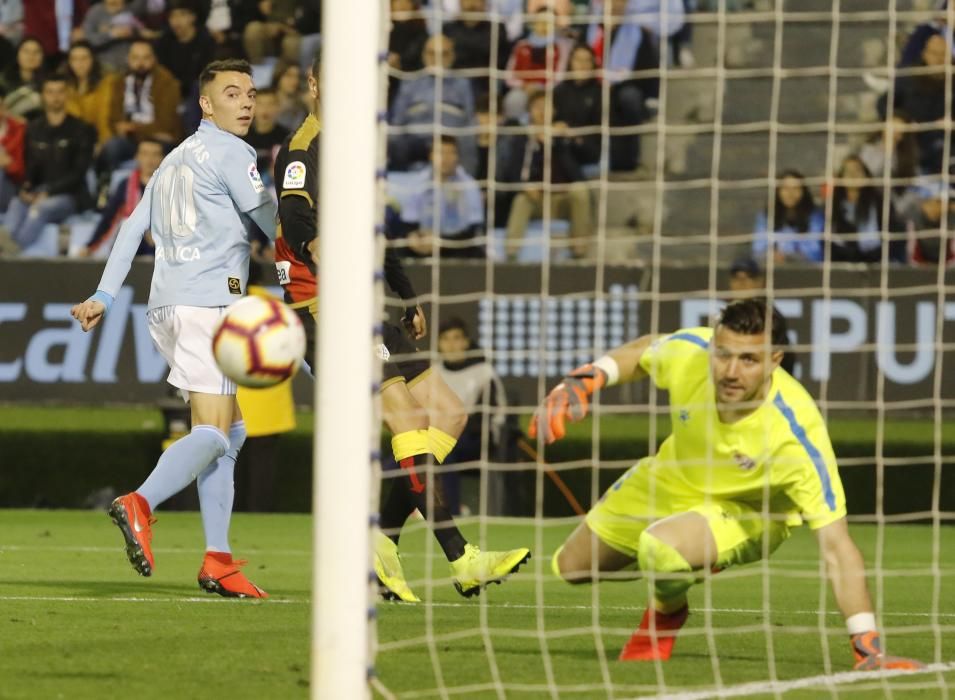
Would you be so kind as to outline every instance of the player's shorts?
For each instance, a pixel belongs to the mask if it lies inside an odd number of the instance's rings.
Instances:
[[[385,323],[383,329],[383,342],[381,347],[377,348],[377,353],[383,364],[382,389],[396,382],[404,381],[410,387],[423,379],[431,368],[427,359],[412,357],[419,352],[401,328],[391,323]],[[317,330],[314,306],[295,309],[306,331],[306,358],[310,363],[315,356],[315,349]]]
[[[379,357],[383,360],[382,371],[382,390],[394,383],[404,381],[410,388],[423,379],[430,370],[430,363],[426,358],[420,357],[420,353],[408,337],[405,331],[395,324],[385,322],[382,333],[383,347],[378,348]]]
[[[634,559],[638,556],[637,548],[640,535],[651,523],[668,516],[688,512],[696,512],[706,518],[715,540],[718,552],[716,567],[720,568],[754,562],[773,552],[790,534],[785,515],[765,517],[759,510],[741,502],[715,498],[701,501],[699,494],[684,493],[668,488],[651,477],[652,457],[647,457],[632,467],[613,484],[586,516],[586,521],[591,530],[609,546]]]
[[[172,305],[150,309],[147,313],[147,324],[154,343],[170,367],[170,372],[167,379],[168,383],[182,391],[188,401],[188,392],[194,392],[218,395],[236,395],[237,386],[221,372],[214,358],[212,347],[212,339],[215,328],[226,307],[201,307],[178,305]]]

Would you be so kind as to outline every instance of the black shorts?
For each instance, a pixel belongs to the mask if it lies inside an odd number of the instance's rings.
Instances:
[[[411,386],[422,377],[430,369],[430,364],[426,357],[411,357],[420,354],[406,333],[397,325],[387,322],[383,324],[383,344],[387,348],[389,357],[383,358],[382,379],[382,388],[402,379]],[[304,325],[306,336],[306,360],[310,365],[314,362],[316,345],[317,322],[306,306],[294,310]],[[397,355],[400,359],[391,359]]]
[[[405,331],[395,324],[384,322],[382,331],[383,343],[387,349],[389,357],[383,357],[382,378],[382,388],[402,379],[410,386],[420,379],[430,369],[430,363],[426,357],[421,357],[420,351],[415,347]],[[391,357],[398,356],[398,360]]]

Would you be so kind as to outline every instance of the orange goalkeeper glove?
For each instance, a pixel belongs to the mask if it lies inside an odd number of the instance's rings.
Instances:
[[[547,396],[541,409],[536,412],[531,421],[528,433],[532,439],[536,438],[539,428],[544,441],[549,444],[565,436],[565,419],[575,423],[585,417],[589,411],[591,395],[606,384],[608,375],[604,370],[589,363],[574,370],[559,383]]]
[[[869,631],[851,636],[851,643],[855,659],[854,670],[918,670],[924,668],[924,664],[916,660],[901,657],[889,656],[882,653],[880,634],[875,631]]]

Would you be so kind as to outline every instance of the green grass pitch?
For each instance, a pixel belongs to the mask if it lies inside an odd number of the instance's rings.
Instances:
[[[672,661],[664,665],[619,663],[615,657],[641,616],[646,593],[643,581],[574,587],[549,576],[549,557],[574,523],[517,521],[485,523],[465,521],[464,532],[475,541],[498,548],[528,545],[535,557],[515,576],[476,599],[461,599],[449,584],[446,564],[420,523],[410,523],[402,542],[408,576],[425,605],[381,604],[378,611],[377,697],[454,698],[627,698],[713,689],[718,683],[738,694],[774,676],[791,697],[941,697],[955,680],[955,539],[951,528],[943,528],[936,540],[930,527],[891,525],[884,529],[881,551],[882,575],[869,578],[880,605],[888,651],[946,665],[941,672],[858,682],[837,675],[838,685],[799,687],[802,680],[849,670],[852,663],[843,624],[821,583],[812,535],[804,528],[780,548],[769,567],[755,565],[721,573],[691,593],[692,614]],[[266,602],[228,600],[202,593],[194,582],[201,558],[201,528],[197,513],[161,513],[155,532],[157,571],[150,580],[137,577],[123,556],[120,535],[102,512],[0,510],[0,699],[99,698],[109,691],[136,698],[230,697],[235,698],[308,698],[310,551],[310,519],[302,515],[235,515],[233,529],[234,550],[249,559],[248,576],[274,595]],[[874,526],[857,525],[851,530],[872,568],[880,536]],[[938,544],[938,570],[930,568]]]

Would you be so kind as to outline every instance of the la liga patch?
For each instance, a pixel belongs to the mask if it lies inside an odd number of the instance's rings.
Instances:
[[[248,169],[248,175],[255,193],[260,193],[264,191],[264,185],[255,163],[251,163]]]
[[[304,163],[299,160],[289,163],[285,171],[283,183],[283,189],[300,189],[305,186],[306,172],[306,167]]]

